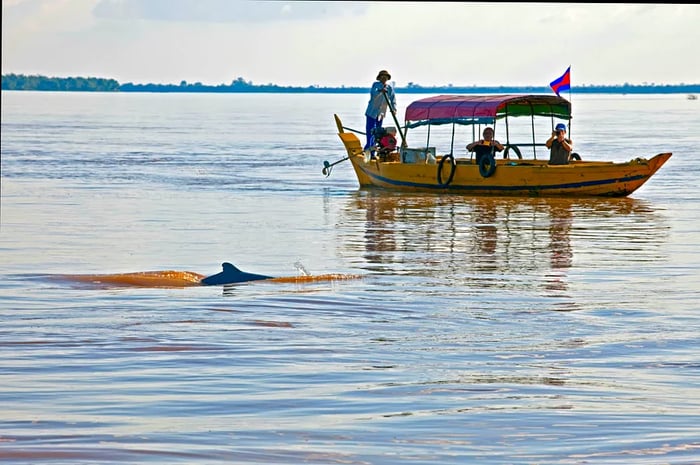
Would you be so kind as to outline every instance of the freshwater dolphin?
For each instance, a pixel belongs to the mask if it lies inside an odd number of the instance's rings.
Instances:
[[[337,274],[308,275],[281,277],[275,277],[245,272],[225,261],[222,265],[222,272],[209,276],[189,271],[169,270],[106,274],[60,275],[48,276],[55,279],[80,282],[104,288],[119,287],[141,287],[178,288],[196,286],[207,286],[224,285],[265,280],[278,283],[301,283],[358,279],[360,275]]]
[[[251,281],[271,279],[273,278],[270,276],[251,273],[242,271],[229,262],[224,262],[222,265],[223,271],[219,273],[203,278],[199,281],[204,285],[217,285],[238,283]]]

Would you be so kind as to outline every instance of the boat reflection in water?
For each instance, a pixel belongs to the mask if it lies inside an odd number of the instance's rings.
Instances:
[[[522,290],[536,290],[539,295],[560,296],[569,290],[569,273],[574,267],[577,274],[593,273],[599,279],[605,279],[605,273],[619,273],[619,268],[634,267],[664,258],[663,246],[668,228],[664,217],[646,202],[630,198],[600,199],[481,197],[468,198],[455,196],[398,193],[375,190],[360,190],[346,204],[338,230],[343,235],[343,225],[364,221],[364,242],[360,245],[347,238],[347,247],[361,247],[367,270],[385,275],[404,275],[420,277],[425,286],[462,286],[473,289],[494,288]]]

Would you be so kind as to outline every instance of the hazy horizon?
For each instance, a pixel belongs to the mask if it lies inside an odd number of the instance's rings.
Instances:
[[[84,76],[72,76],[26,75],[23,76],[53,79],[96,79],[113,80],[117,82],[120,86],[129,84],[138,85],[171,86],[180,86],[184,82],[188,85],[209,87],[224,86],[231,86],[233,82],[243,77],[238,77],[228,82],[222,82],[214,84],[206,84],[199,82],[188,82],[184,80],[177,82],[156,83],[152,82],[121,82],[111,77],[94,75]],[[580,84],[576,87],[582,88],[591,87],[623,87],[627,86],[640,87],[675,87],[700,86],[700,82],[695,83],[645,83],[641,84],[625,83],[601,84]],[[452,83],[448,83],[441,85],[424,85],[420,83],[412,83],[414,87],[424,88],[445,87],[464,88],[477,87],[475,88],[526,87],[538,87],[549,88],[549,85],[528,85],[524,84],[502,85],[498,84],[486,85],[469,84],[463,85],[456,85]],[[367,86],[336,85],[308,84],[304,84],[296,86],[290,86],[278,84],[273,82],[264,83],[256,83],[243,78],[246,84],[255,87],[276,86],[285,88],[289,87],[294,88],[304,88],[311,87],[339,89],[344,88],[352,89],[359,88],[370,88]],[[13,75],[24,75],[20,73],[3,73],[2,77]],[[406,88],[411,86],[405,85],[403,86],[394,86],[397,88]]]
[[[182,81],[212,85],[226,84],[240,76],[259,85],[274,83],[281,86],[368,87],[380,69],[388,69],[399,88],[414,83],[424,86],[546,86],[571,66],[571,86],[665,83],[671,85],[698,81],[700,63],[695,48],[700,41],[700,5],[434,2],[285,2],[210,0],[61,0],[3,0],[2,69],[4,73],[52,76],[105,76],[124,83],[174,84]]]

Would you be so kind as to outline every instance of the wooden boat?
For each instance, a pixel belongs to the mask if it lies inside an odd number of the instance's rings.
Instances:
[[[425,191],[479,195],[541,196],[573,197],[594,196],[624,197],[638,189],[671,157],[672,153],[662,153],[649,158],[635,158],[626,162],[583,161],[577,153],[573,153],[568,165],[549,165],[549,153],[544,144],[556,122],[565,121],[571,122],[571,103],[562,97],[551,95],[442,95],[413,101],[406,110],[404,127],[400,126],[392,109],[391,113],[402,137],[401,147],[376,145],[371,154],[363,151],[363,145],[352,129],[344,127],[339,117],[335,115],[339,135],[347,151],[347,157],[332,164],[325,162],[324,174],[329,175],[333,165],[347,159],[351,161],[361,187],[376,187],[405,191]],[[497,130],[501,125],[505,126],[505,151],[482,157],[480,165],[466,152],[465,144],[480,138],[482,127],[490,126]],[[408,132],[422,130],[425,135],[425,144],[410,148],[407,143]],[[523,152],[532,151],[532,158],[523,158]],[[471,135],[458,133],[465,128],[471,129]],[[465,151],[465,157],[459,158],[456,154],[458,150]],[[385,132],[392,132],[394,128],[385,128]]]

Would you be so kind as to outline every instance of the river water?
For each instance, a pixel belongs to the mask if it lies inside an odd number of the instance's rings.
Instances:
[[[348,161],[335,166],[329,178],[322,174],[323,163],[345,157],[332,116],[338,112],[347,127],[362,128],[366,95],[157,94],[2,92],[2,193],[0,235],[0,456],[2,463],[297,464],[700,464],[700,163],[700,106],[683,95],[574,95],[572,137],[583,159],[622,161],[672,151],[674,156],[639,190],[625,199],[477,198],[360,190]],[[254,282],[233,286],[173,288],[97,288],[51,279],[62,274],[97,274],[174,269],[214,275],[225,260],[248,272],[277,276],[335,273],[361,275],[360,279],[303,283]],[[399,95],[399,115],[410,101],[423,96]]]

